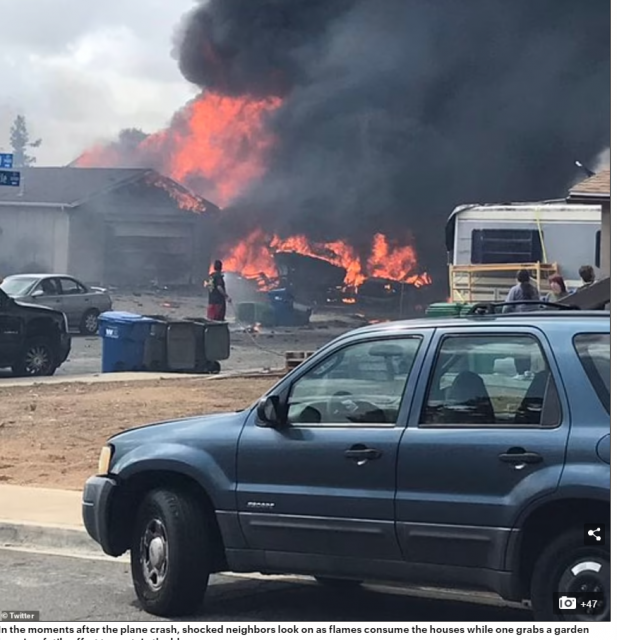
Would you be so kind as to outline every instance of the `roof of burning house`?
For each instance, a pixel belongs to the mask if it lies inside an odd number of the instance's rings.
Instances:
[[[568,201],[605,202],[610,201],[610,169],[600,171],[596,174],[577,184],[569,191]]]
[[[182,186],[149,169],[52,167],[30,167],[21,169],[21,187],[0,187],[0,205],[22,205],[26,204],[65,207],[76,207],[100,195],[143,180],[149,184],[162,188],[171,193],[170,188],[175,192],[176,200],[180,198],[191,199],[196,203],[195,210],[209,211],[217,206],[193,194]]]

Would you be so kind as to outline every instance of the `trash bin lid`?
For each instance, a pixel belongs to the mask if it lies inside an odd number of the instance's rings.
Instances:
[[[120,311],[111,311],[103,313],[99,317],[99,319],[108,322],[129,324],[146,322],[151,323],[155,321],[142,315]]]

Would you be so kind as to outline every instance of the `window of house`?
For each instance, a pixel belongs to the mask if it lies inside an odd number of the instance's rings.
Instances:
[[[419,336],[397,339],[368,341],[347,346],[330,355],[294,383],[288,398],[288,422],[292,425],[310,424],[315,425],[395,425],[397,419],[408,376],[412,367],[421,342]]]
[[[533,335],[496,335],[487,336],[460,336],[445,338],[439,348],[421,418],[422,426],[512,427],[517,426],[548,427],[558,426],[561,422],[560,403],[552,374],[541,347]]]
[[[574,337],[574,345],[582,365],[595,391],[603,405],[606,411],[610,414],[610,334],[580,334]]]
[[[595,235],[595,256],[594,263],[596,268],[600,268],[601,264],[601,230],[598,230]]]
[[[524,263],[543,262],[542,243],[539,230],[501,229],[474,229],[472,233],[472,264],[501,264]]]

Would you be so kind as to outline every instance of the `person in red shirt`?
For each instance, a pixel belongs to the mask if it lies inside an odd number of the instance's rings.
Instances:
[[[232,302],[226,291],[225,279],[222,272],[223,266],[220,260],[214,261],[214,269],[209,278],[208,285],[209,294],[208,298],[207,319],[215,321],[224,321],[226,314],[226,306],[227,302]]]

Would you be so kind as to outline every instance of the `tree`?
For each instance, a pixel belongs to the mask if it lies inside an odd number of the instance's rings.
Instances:
[[[18,115],[13,123],[10,134],[10,140],[14,156],[14,166],[18,168],[32,166],[36,161],[36,157],[27,155],[28,149],[37,148],[41,146],[42,141],[41,139],[31,142],[25,117],[22,115]]]

